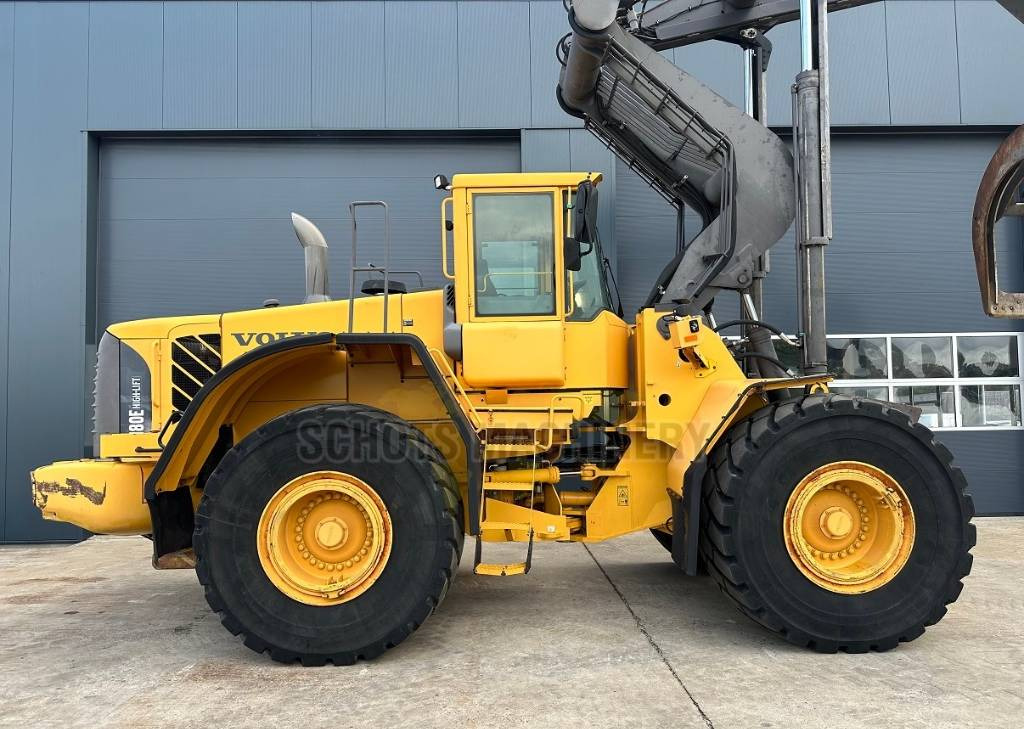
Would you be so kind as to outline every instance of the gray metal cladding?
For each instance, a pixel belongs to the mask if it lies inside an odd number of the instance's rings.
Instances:
[[[532,80],[531,93],[532,127],[573,127],[582,126],[582,121],[563,112],[556,100],[554,90],[557,85],[561,65],[554,61],[556,43],[568,31],[567,16],[561,2],[552,2],[548,0],[534,0],[529,3],[530,19],[530,72]]]
[[[453,2],[413,2],[385,3],[386,71],[386,124],[388,128],[457,128],[459,124],[459,49],[458,4]],[[491,99],[479,99],[478,103],[489,103]],[[495,93],[502,87],[496,84]]]
[[[1021,475],[1024,471],[1024,431],[1009,431],[1003,432],[989,430],[985,431],[957,431],[940,433],[940,441],[954,452],[955,462],[964,472],[978,512],[984,514],[1024,514],[1024,480]]]
[[[387,127],[386,117],[387,87],[385,81],[386,55],[385,5],[380,2],[347,2],[315,2],[312,6],[312,127],[317,128],[354,129],[382,129]]]
[[[92,129],[162,129],[163,49],[163,8],[161,4],[149,2],[120,2],[116,3],[94,3],[89,7],[88,126]]]
[[[442,286],[439,262],[439,212],[442,196],[430,183],[434,173],[517,171],[520,163],[519,145],[515,139],[304,139],[270,140],[126,140],[107,142],[101,150],[99,273],[99,318],[101,326],[113,321],[157,315],[215,312],[259,307],[264,299],[277,298],[284,304],[301,302],[304,294],[303,255],[296,244],[289,215],[293,210],[311,219],[325,233],[328,243],[333,298],[346,298],[351,237],[347,203],[354,199],[384,199],[392,206],[392,268],[421,271],[427,286]],[[360,262],[382,263],[383,221],[375,210],[360,217]],[[398,277],[414,288],[417,281]]]
[[[963,124],[1020,124],[1024,117],[1024,95],[1010,91],[1015,69],[1021,68],[1024,63],[1024,26],[1016,21],[1001,7],[993,2],[978,2],[974,0],[956,0],[957,49],[960,72],[960,87],[961,115]]]
[[[499,2],[462,2],[458,4],[458,53],[459,127],[523,128],[531,125],[530,3],[513,1]],[[441,76],[441,83],[454,81]]]
[[[667,52],[669,60],[677,66],[712,88],[734,105],[744,109],[744,86],[743,51],[736,45],[718,41],[709,42],[673,49]]]
[[[311,104],[312,57],[311,52],[311,6],[307,3],[277,2],[239,2],[237,10],[238,61],[238,127],[243,128],[307,128],[312,125]]]
[[[7,307],[10,278],[10,268],[6,264],[10,259],[10,226],[12,129],[13,87],[12,75],[14,50],[14,5],[3,2],[0,6],[0,262],[5,262],[0,267],[0,540],[3,539],[6,516],[6,497],[3,487],[6,471],[8,363],[9,354],[8,341],[8,314]]]
[[[524,129],[522,133],[522,171],[537,172],[550,172],[571,170],[571,160],[569,138],[569,131],[562,129]]]
[[[81,454],[85,440],[85,379],[83,270],[82,189],[87,90],[89,5],[75,3],[17,3],[14,8],[14,41],[12,134],[10,283],[8,294],[8,409],[5,540],[78,538],[82,530],[65,524],[43,523],[28,496],[28,469],[53,459],[56,454]]]
[[[838,125],[887,125],[891,122],[890,113],[886,32],[886,5],[879,3],[829,15],[832,123]]]
[[[830,56],[832,123],[837,126],[850,125],[886,125],[890,123],[885,10],[885,5],[880,3],[830,14]],[[790,88],[796,75],[800,71],[799,30],[795,22],[776,27],[766,35],[775,45],[768,73],[769,125],[789,127],[791,123]]]
[[[932,0],[903,0],[886,4],[886,32],[892,124],[960,124],[959,83],[955,8],[953,2],[936,2]]]
[[[234,128],[238,123],[238,11],[236,3],[171,2],[164,5],[163,84],[163,124],[165,128],[198,129]]]

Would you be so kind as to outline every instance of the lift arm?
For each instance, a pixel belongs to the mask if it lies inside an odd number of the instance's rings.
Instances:
[[[800,0],[671,0],[637,15],[630,0],[575,0],[569,14],[572,44],[562,46],[563,68],[557,95],[565,111],[585,120],[587,128],[680,211],[684,205],[701,215],[704,230],[669,263],[657,280],[645,304],[679,306],[687,313],[698,313],[722,290],[744,291],[750,287],[761,256],[778,241],[794,221],[795,205],[792,156],[786,144],[766,127],[659,54],[659,50],[717,37],[751,48],[766,48],[763,32],[798,15]],[[827,7],[839,9],[864,4],[873,0],[832,0]]]
[[[636,15],[636,34],[658,51],[713,39],[731,42],[746,46],[777,25],[798,19],[800,11],[800,0],[669,0]],[[829,11],[841,10],[875,2],[878,0],[830,0]]]

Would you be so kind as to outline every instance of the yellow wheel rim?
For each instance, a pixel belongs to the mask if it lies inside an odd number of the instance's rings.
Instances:
[[[310,605],[325,606],[339,604],[353,599],[367,590],[378,579],[386,564],[392,547],[392,526],[386,505],[367,483],[351,475],[332,471],[317,471],[298,477],[281,488],[266,505],[259,522],[257,533],[259,558],[266,575],[277,588],[293,599]]]
[[[837,593],[858,594],[872,591],[886,584],[900,572],[909,558],[915,538],[915,522],[912,507],[903,489],[889,474],[868,464],[852,461],[829,463],[804,477],[793,491],[786,506],[783,528],[787,550],[793,562],[807,578],[819,586]]]

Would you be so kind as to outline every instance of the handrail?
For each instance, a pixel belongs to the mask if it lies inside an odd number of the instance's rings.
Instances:
[[[540,442],[536,445],[548,450],[553,447],[554,433],[554,414],[556,409],[555,403],[560,400],[575,400],[579,401],[581,408],[581,418],[586,416],[583,410],[586,406],[586,401],[581,395],[569,394],[557,394],[552,397],[548,410],[547,443]]]
[[[482,430],[483,426],[482,422],[477,411],[454,371],[449,364],[447,357],[437,348],[429,348],[428,351],[435,363],[442,372],[445,377],[450,377],[453,383],[456,395],[460,396],[464,402],[467,414],[477,431]]]
[[[388,333],[389,272],[391,240],[389,205],[384,201],[379,200],[375,201],[354,201],[349,203],[349,208],[352,221],[352,233],[351,258],[349,308],[348,315],[348,333],[354,333],[354,309],[356,274],[358,269],[357,262],[357,223],[356,208],[361,207],[379,206],[383,208],[385,220],[385,231],[384,250],[385,262],[382,270],[384,277],[383,332]],[[363,270],[379,270],[375,268]]]

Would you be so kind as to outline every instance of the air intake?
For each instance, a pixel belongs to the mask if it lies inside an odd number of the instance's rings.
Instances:
[[[171,370],[172,392],[172,405],[175,410],[183,412],[206,383],[221,367],[221,338],[219,334],[201,334],[201,335],[181,337],[172,341],[171,350],[172,366]]]

